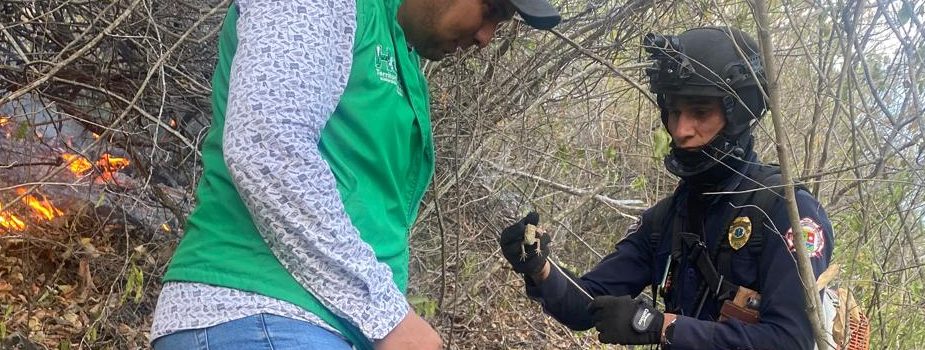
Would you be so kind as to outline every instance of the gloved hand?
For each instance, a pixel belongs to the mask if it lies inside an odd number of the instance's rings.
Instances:
[[[501,234],[499,241],[502,253],[512,266],[514,271],[532,276],[542,271],[549,253],[548,246],[551,240],[548,234],[536,232],[537,238],[535,244],[527,245],[524,241],[524,237],[527,224],[538,225],[539,221],[539,214],[531,211],[528,215],[516,223],[504,229]]]
[[[588,309],[591,314],[595,326],[599,333],[599,340],[603,343],[629,345],[658,344],[661,340],[661,331],[665,315],[640,298],[635,298],[625,295],[620,297],[610,296],[601,296],[594,299],[589,305]]]

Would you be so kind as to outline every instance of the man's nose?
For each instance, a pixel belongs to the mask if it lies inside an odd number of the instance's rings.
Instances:
[[[678,118],[676,130],[674,136],[680,141],[686,140],[691,138],[695,136],[696,134],[697,121],[696,118],[691,117],[685,113],[681,113]]]
[[[487,47],[494,35],[499,23],[493,21],[489,21],[480,28],[475,34],[474,38],[476,45],[480,48]]]

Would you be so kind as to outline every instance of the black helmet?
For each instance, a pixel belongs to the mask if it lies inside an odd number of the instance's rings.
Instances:
[[[672,151],[665,160],[667,169],[680,177],[688,177],[702,173],[724,158],[730,156],[741,158],[750,149],[752,140],[751,130],[753,125],[765,112],[767,104],[763,93],[766,83],[759,47],[753,39],[739,29],[728,27],[703,27],[689,30],[677,36],[647,34],[643,40],[643,45],[654,61],[653,65],[646,69],[651,91],[656,94],[663,124],[667,127],[668,109],[672,96],[712,96],[721,98],[726,123],[722,131],[707,145],[696,151],[677,149],[672,142]]]

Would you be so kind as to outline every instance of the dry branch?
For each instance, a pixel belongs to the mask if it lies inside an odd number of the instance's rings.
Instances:
[[[781,171],[782,183],[788,185],[784,187],[789,221],[794,239],[793,246],[795,250],[799,274],[802,281],[807,308],[806,312],[812,326],[817,348],[824,349],[828,347],[826,334],[823,327],[821,304],[817,290],[813,270],[805,244],[806,240],[806,234],[802,229],[795,194],[795,188],[791,173],[791,163],[787,137],[792,131],[785,129],[782,122],[783,110],[779,100],[779,91],[777,85],[778,74],[770,35],[767,2],[763,0],[754,0],[755,19],[758,27],[758,35],[767,76],[767,95],[776,137],[777,152]]]

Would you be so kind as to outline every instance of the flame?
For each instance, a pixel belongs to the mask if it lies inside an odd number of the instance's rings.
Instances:
[[[81,156],[73,154],[62,154],[62,158],[67,162],[70,170],[74,175],[78,176],[82,176],[92,169],[92,164],[85,158]]]
[[[174,119],[170,119],[169,121],[169,125],[174,128],[176,128],[177,124],[176,120]]]
[[[161,226],[161,229],[165,232],[171,232],[171,228],[170,227],[167,223],[163,223]]]
[[[48,199],[43,196],[42,200],[39,200],[35,197],[31,195],[28,195],[23,198],[26,202],[33,210],[37,214],[43,217],[48,220],[50,220],[56,217],[63,215],[63,212],[54,206]]]
[[[45,218],[47,221],[63,215],[63,212],[56,207],[43,195],[41,200],[30,194],[31,195],[25,195],[22,200],[30,207],[37,216]],[[21,195],[25,194],[26,190],[20,187],[16,192]]]
[[[109,154],[103,154],[100,159],[93,163],[79,155],[65,153],[61,156],[68,164],[69,169],[75,176],[84,176],[94,168],[94,165],[100,169],[102,173],[100,177],[101,180],[112,180],[114,173],[130,165],[130,161],[126,158],[117,157],[113,157]]]
[[[108,154],[103,154],[101,158],[94,163],[79,155],[66,153],[61,156],[67,164],[70,171],[77,176],[86,175],[96,167],[102,172],[100,179],[111,180],[114,173],[130,165],[130,161],[126,158],[114,157]],[[16,192],[30,209],[35,217],[46,220],[50,220],[64,215],[63,211],[59,209],[45,196],[41,194],[26,194],[26,188],[17,188]],[[14,214],[4,211],[0,204],[0,227],[7,230],[24,231],[27,227],[26,222]],[[166,231],[170,232],[170,227],[165,223],[163,227]]]
[[[97,163],[100,168],[105,172],[111,173],[116,172],[126,167],[131,163],[127,158],[113,157],[108,154],[103,154],[101,158]]]
[[[114,173],[126,167],[131,163],[127,158],[113,157],[108,154],[103,154],[102,158],[96,164],[104,171],[99,178],[99,180],[106,181],[114,181]]]
[[[10,119],[9,118],[4,116],[0,116],[0,127],[1,127],[9,123]]]
[[[22,201],[31,209],[33,214],[40,219],[51,220],[57,217],[63,216],[63,212],[52,204],[44,195],[40,195],[43,199],[39,199],[35,196],[30,194],[26,195],[26,190],[23,188],[17,188],[16,193],[22,197]],[[12,231],[24,231],[27,227],[26,222],[18,216],[12,213],[2,210],[2,205],[0,205],[0,227]]]
[[[24,222],[15,215],[10,213],[0,212],[0,226],[9,230],[22,231],[24,230],[26,226]]]

